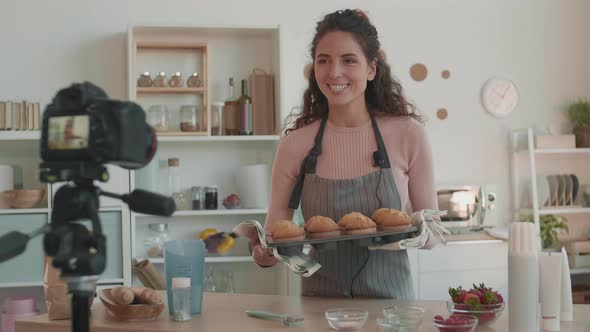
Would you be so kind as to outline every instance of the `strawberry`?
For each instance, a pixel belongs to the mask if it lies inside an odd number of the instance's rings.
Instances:
[[[494,294],[496,295],[497,303],[503,303],[504,301],[503,297],[502,296],[502,295],[497,292]]]
[[[463,303],[464,298],[466,294],[466,291],[461,288],[463,287],[460,286],[456,288],[449,287],[449,294],[451,297],[453,302],[456,303]]]
[[[497,300],[496,292],[492,291],[491,289],[487,289],[483,294],[483,296],[482,304],[494,304],[498,303],[498,298]]]
[[[479,291],[475,289],[471,289],[466,293],[469,294],[473,294],[477,296],[479,300],[479,303],[482,303],[483,301],[483,294]]]
[[[481,303],[480,301],[480,297],[476,294],[469,292],[468,292],[465,297],[463,303],[467,304],[471,306],[473,305],[477,305]]]

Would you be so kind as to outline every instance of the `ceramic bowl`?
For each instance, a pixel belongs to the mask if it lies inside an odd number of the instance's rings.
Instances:
[[[32,208],[36,206],[44,200],[46,196],[46,189],[17,189],[13,190],[9,190],[2,193],[9,204],[11,208],[22,209],[28,208]]]
[[[157,304],[136,304],[122,305],[115,303],[111,296],[111,289],[103,289],[99,294],[100,299],[109,313],[119,320],[130,321],[138,321],[153,320],[157,319],[165,307],[165,303]]]
[[[330,309],[325,312],[325,316],[329,324],[332,329],[344,331],[357,330],[361,329],[364,325],[368,317],[368,311],[363,309],[349,308],[339,308],[335,309]]]

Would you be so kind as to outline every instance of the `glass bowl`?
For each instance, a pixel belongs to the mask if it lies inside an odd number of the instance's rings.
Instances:
[[[339,308],[335,309],[330,309],[325,312],[325,316],[329,324],[332,329],[345,331],[346,330],[356,330],[361,329],[364,325],[367,319],[368,315],[368,311],[363,309],[349,308]]]
[[[499,317],[503,311],[505,306],[505,303],[491,304],[484,304],[470,305],[462,303],[455,303],[450,299],[447,303],[447,307],[448,311],[452,314],[468,315],[472,315],[478,318],[480,326],[490,325],[494,323]]]
[[[395,331],[406,331],[410,332],[416,330],[421,324],[424,311],[424,308],[417,306],[405,306],[396,305],[392,306],[389,306],[382,309],[382,317],[377,318],[377,323],[383,332],[388,331],[394,332]]]
[[[437,319],[436,316],[433,320],[433,324],[438,332],[474,332],[478,324],[478,318],[474,316],[470,315],[465,315],[453,314],[447,319]],[[463,320],[457,321],[448,320],[452,317],[459,317]]]

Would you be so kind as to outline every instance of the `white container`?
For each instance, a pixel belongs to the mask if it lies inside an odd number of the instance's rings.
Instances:
[[[562,257],[561,253],[551,252],[544,252],[539,257],[540,285],[542,317],[542,329],[549,331],[560,331],[560,313],[561,295],[562,263]]]
[[[508,258],[509,300],[509,331],[539,331],[539,326],[538,311],[539,305],[539,259],[538,254],[539,248],[534,224],[527,222],[514,222],[510,226]]]

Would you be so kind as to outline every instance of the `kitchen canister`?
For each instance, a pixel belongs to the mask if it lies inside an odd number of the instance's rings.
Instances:
[[[235,175],[236,187],[243,208],[268,208],[269,203],[270,179],[270,168],[268,164],[255,164],[239,167]]]
[[[0,209],[6,209],[11,207],[8,200],[2,193],[5,191],[14,189],[14,168],[10,165],[0,165]]]
[[[150,162],[144,167],[140,169],[135,171],[135,188],[156,192],[160,192],[160,164],[158,152],[156,153]]]
[[[36,298],[28,296],[20,296],[18,297],[9,297],[5,299],[4,306],[4,310],[1,315],[2,325],[2,332],[15,332],[15,320],[22,317],[37,315],[39,314]]]

